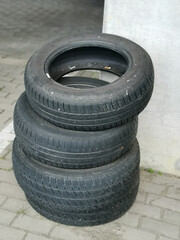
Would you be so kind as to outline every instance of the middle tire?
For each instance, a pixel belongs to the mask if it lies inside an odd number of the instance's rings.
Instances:
[[[31,157],[45,164],[56,167],[63,168],[71,168],[75,169],[92,168],[108,164],[118,159],[131,148],[136,136],[137,130],[137,117],[135,117],[130,121],[123,125],[115,128],[102,131],[86,132],[63,129],[55,126],[41,118],[34,112],[29,103],[25,93],[23,93],[17,102],[14,112],[14,128],[17,140],[22,146],[23,151],[27,153]]]

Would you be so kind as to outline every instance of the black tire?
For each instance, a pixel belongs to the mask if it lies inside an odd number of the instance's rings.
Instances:
[[[44,205],[43,201],[38,201],[33,198],[30,198],[27,194],[26,197],[31,206],[40,214],[49,219],[63,224],[75,226],[91,226],[98,225],[110,222],[120,217],[126,213],[135,201],[138,190],[139,182],[138,184],[137,180],[133,186],[133,190],[128,192],[125,196],[120,199],[116,203],[98,210],[72,212],[59,210],[58,208],[55,209],[49,204],[48,203]]]
[[[109,83],[105,81],[100,79],[91,78],[81,77],[74,76],[72,77],[66,77],[60,78],[58,82],[63,85],[69,87],[73,88],[86,89],[91,88],[104,86],[108,84]]]
[[[138,45],[124,38],[107,34],[100,34],[98,35],[89,35],[65,37],[54,41],[43,47],[32,56],[27,65],[25,72],[25,85],[27,96],[34,110],[42,117],[55,125],[65,128],[77,130],[101,130],[114,127],[123,123],[129,118],[140,113],[146,106],[152,94],[154,78],[154,74],[152,62],[147,52]],[[105,70],[113,73],[119,76],[119,79],[110,84],[98,88],[82,89],[70,89],[56,82],[60,78],[67,73],[82,69],[92,69]]]
[[[100,131],[90,132],[76,131],[64,129],[55,126],[40,117],[34,112],[29,103],[25,93],[23,93],[18,100],[14,112],[14,128],[17,139],[21,144],[25,152],[30,156],[41,162],[55,167],[79,169],[86,168],[91,168],[107,164],[118,159],[130,149],[135,139],[137,131],[137,117],[125,124],[116,128]]]
[[[139,159],[140,161],[139,147],[136,140],[131,150],[120,159],[110,164],[104,166],[91,169],[79,170],[70,170],[51,167],[40,163],[32,158],[26,156],[16,138],[13,145],[13,166],[16,178],[18,182],[24,191],[31,205],[41,214],[55,221],[70,225],[87,226],[105,223],[117,218],[126,212],[131,206],[135,200],[139,184]]]

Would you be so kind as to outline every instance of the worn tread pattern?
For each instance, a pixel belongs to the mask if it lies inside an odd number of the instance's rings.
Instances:
[[[73,225],[94,225],[107,222],[118,217],[124,213],[133,203],[137,193],[139,182],[139,148],[136,140],[131,150],[120,159],[113,163],[104,166],[91,169],[75,170],[59,169],[42,164],[33,159],[28,157],[23,151],[16,138],[13,145],[13,165],[16,178],[26,195],[32,206],[39,212],[47,217],[56,221]],[[109,216],[110,210],[114,211]],[[47,209],[47,215],[45,215],[45,209]]]
[[[145,107],[151,98],[154,82],[154,72],[152,62],[146,51],[136,44],[126,39],[106,34],[102,34],[98,40],[97,40],[95,36],[91,42],[98,42],[105,45],[103,46],[108,48],[108,43],[119,44],[119,50],[124,47],[134,59],[132,65],[133,70],[126,73],[115,82],[97,89],[84,91],[84,93],[70,90],[68,95],[68,91],[51,79],[47,79],[44,75],[40,76],[36,74],[36,66],[35,62],[39,59],[42,54],[42,50],[45,51],[45,47],[33,55],[26,68],[25,75],[25,84],[28,100],[36,112],[45,119],[57,126],[69,129],[89,131],[94,130],[101,130],[115,127],[124,123],[131,117],[140,113]],[[101,70],[105,68],[103,61],[96,63],[95,59],[92,58],[87,61],[86,66],[82,60],[76,61],[76,70],[91,66]],[[121,71],[118,72],[118,62],[119,64],[119,69],[121,66],[117,59],[111,62],[111,58],[109,55],[109,64],[113,73],[120,74]],[[89,37],[82,39],[78,42],[84,41],[84,44],[87,44]],[[67,63],[67,69],[63,68],[62,73],[65,74],[69,69]],[[68,40],[71,47],[76,44],[69,40]],[[43,87],[43,81],[47,83],[47,88]],[[46,49],[51,49],[51,44],[49,44]],[[57,45],[57,41],[55,41],[52,46]],[[108,64],[107,63],[107,59],[103,60]]]
[[[26,197],[31,206],[39,213],[45,217],[51,220],[68,225],[79,226],[93,226],[102,224],[107,223],[116,219],[122,216],[131,207],[135,200],[138,190],[139,183],[138,182],[133,186],[133,190],[128,192],[125,196],[121,198],[121,200],[114,204],[106,206],[106,207],[93,211],[85,211],[87,212],[80,211],[70,212],[59,210],[56,206],[55,210],[50,204],[44,204],[44,202],[40,200],[40,201],[35,200],[37,199],[32,198],[27,194],[26,193]]]
[[[14,128],[16,136],[23,149],[28,155],[45,164],[56,167],[77,169],[90,168],[101,166],[117,160],[130,149],[135,139],[137,131],[137,117],[135,117],[130,121],[123,125],[115,128],[102,131],[88,132],[81,132],[58,128],[38,116],[31,107],[28,101],[25,93],[23,93],[18,100],[14,112]]]

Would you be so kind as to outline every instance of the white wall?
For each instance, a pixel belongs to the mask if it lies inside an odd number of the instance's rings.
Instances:
[[[147,50],[152,58],[155,70],[155,86],[153,95],[149,104],[145,110],[139,115],[139,123],[138,138],[141,148],[141,166],[173,174],[180,176],[180,0],[125,0],[105,0],[103,32],[115,34],[128,38],[137,43]]]

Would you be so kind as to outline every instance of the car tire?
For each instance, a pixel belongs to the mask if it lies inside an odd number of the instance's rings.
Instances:
[[[136,117],[135,117],[124,125],[115,128],[102,131],[90,131],[92,132],[70,130],[61,128],[53,125],[40,117],[35,113],[29,103],[25,93],[23,93],[17,101],[14,112],[14,128],[17,139],[22,146],[23,150],[30,156],[43,163],[51,166],[63,168],[72,168],[77,169],[88,168],[92,168],[104,165],[117,160],[131,148],[136,137],[138,122]]]
[[[131,117],[139,114],[146,106],[149,101],[152,94],[154,81],[154,72],[151,59],[146,51],[138,45],[127,39],[113,35],[105,34],[93,35],[85,34],[81,36],[74,36],[61,38],[54,41],[43,47],[33,55],[26,66],[25,75],[25,85],[27,96],[31,105],[38,115],[55,125],[64,128],[76,130],[90,131],[107,129],[115,127],[124,123]],[[61,77],[68,73],[83,69],[92,69],[108,71],[119,76],[117,80],[111,83],[101,87],[86,89],[67,88],[58,82]]]
[[[108,222],[113,220],[124,214],[132,205],[137,195],[139,183],[139,164],[140,156],[138,142],[136,140],[131,150],[120,159],[112,163],[100,167],[89,169],[77,170],[56,168],[45,165],[27,156],[21,147],[16,138],[13,145],[13,166],[16,178],[19,184],[24,191],[31,206],[41,214],[52,220],[69,225],[86,226],[96,225]]]

